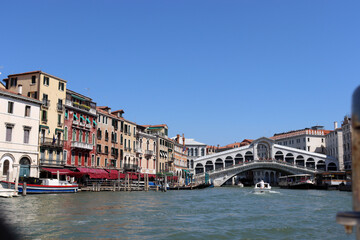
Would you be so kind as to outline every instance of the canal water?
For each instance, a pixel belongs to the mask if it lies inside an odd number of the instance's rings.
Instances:
[[[289,190],[273,188],[272,192],[268,194],[254,194],[250,188],[223,187],[210,189],[187,191],[149,192],[82,192],[75,194],[32,195],[10,199],[0,199],[0,209],[7,220],[22,237],[28,239],[44,239],[77,238],[83,239],[96,238],[143,239],[355,239],[355,234],[346,235],[343,227],[336,223],[335,216],[338,211],[346,211],[351,210],[351,193],[335,191],[303,190]]]

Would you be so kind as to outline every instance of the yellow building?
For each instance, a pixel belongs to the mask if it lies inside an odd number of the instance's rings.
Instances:
[[[39,141],[40,152],[39,163],[40,166],[62,166],[65,164],[63,158],[63,142],[64,120],[64,105],[66,97],[66,85],[67,81],[60,78],[41,71],[34,71],[32,72],[28,72],[10,75],[4,81],[6,84],[6,88],[12,91],[18,92],[20,91],[22,95],[30,97],[41,101],[42,105],[40,110]]]

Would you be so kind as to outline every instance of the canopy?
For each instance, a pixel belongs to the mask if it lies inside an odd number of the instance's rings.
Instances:
[[[57,172],[59,172],[59,175],[76,176],[78,176],[78,173],[72,171],[68,169],[52,168],[42,168],[42,170],[49,172],[53,175],[57,175]]]
[[[109,173],[106,171],[102,169],[98,169],[84,168],[77,168],[77,170],[81,173],[89,175],[90,178],[99,179],[108,179],[109,177]]]
[[[119,174],[118,170],[107,169],[106,171],[109,172],[109,176],[108,179],[113,180],[114,180],[118,179],[119,175]],[[124,179],[125,178],[125,174],[121,173],[120,174],[120,179]]]

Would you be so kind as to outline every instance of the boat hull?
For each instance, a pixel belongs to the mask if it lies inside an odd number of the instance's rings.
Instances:
[[[312,183],[300,183],[296,184],[282,185],[280,185],[280,188],[291,189],[315,189],[315,185]]]
[[[78,192],[78,186],[76,185],[62,186],[40,185],[32,184],[27,184],[26,189],[26,193],[29,194],[40,194],[59,193],[74,193]],[[18,186],[18,192],[21,193],[23,192],[23,183],[19,183]],[[9,182],[2,181],[1,183],[3,187],[7,187],[9,183]],[[10,181],[11,187],[11,189],[15,189],[15,183],[11,182]]]

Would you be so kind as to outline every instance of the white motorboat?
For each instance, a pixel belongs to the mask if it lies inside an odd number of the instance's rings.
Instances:
[[[0,184],[0,197],[10,198],[15,196],[19,196],[18,195],[17,191],[16,191],[13,189],[2,188],[4,187]]]
[[[265,193],[270,191],[271,189],[271,187],[269,183],[265,183],[262,179],[261,181],[256,184],[255,183],[254,192]]]

